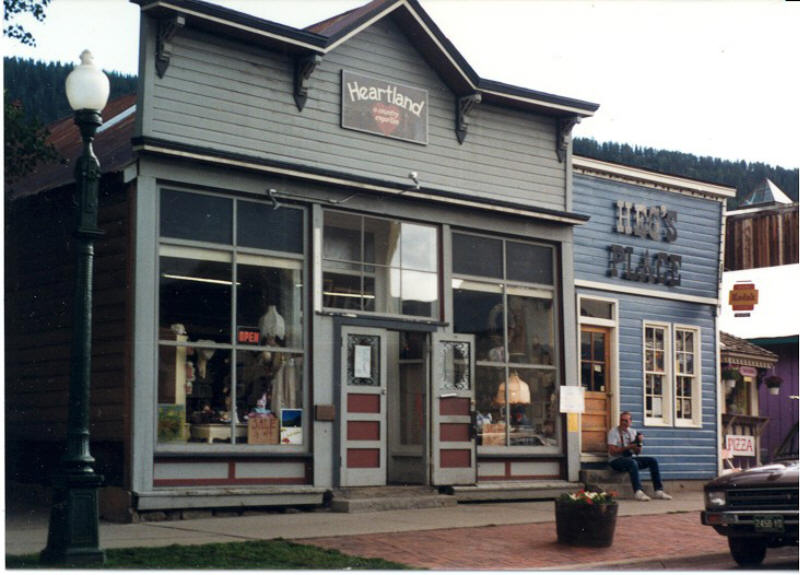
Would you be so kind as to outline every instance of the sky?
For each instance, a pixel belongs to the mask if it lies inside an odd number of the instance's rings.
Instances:
[[[575,136],[747,162],[762,162],[787,168],[800,168],[800,108],[796,105],[800,46],[795,37],[800,26],[800,3],[763,0],[420,0],[421,4],[470,65],[483,78],[601,104],[597,113],[574,128]],[[3,38],[4,55],[78,64],[80,51],[89,47],[102,68],[129,74],[137,74],[139,7],[124,0],[52,0],[44,23],[18,18],[36,37],[38,46],[31,50]],[[361,5],[368,0],[217,0],[213,3],[300,28]]]

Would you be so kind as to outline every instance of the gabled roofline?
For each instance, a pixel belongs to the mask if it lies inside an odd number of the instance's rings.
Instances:
[[[381,19],[393,14],[407,26],[415,26],[425,35],[418,48],[434,52],[436,63],[428,62],[433,66],[441,66],[440,75],[458,96],[479,92],[484,96],[486,102],[512,106],[548,115],[590,117],[599,108],[598,104],[542,92],[481,78],[477,74],[416,0],[376,0],[359,8],[301,30],[198,0],[129,0],[141,7],[141,11],[155,16],[182,15],[187,17],[186,25],[201,28],[214,27],[215,32],[248,39],[276,49],[283,49],[296,53],[326,54]]]

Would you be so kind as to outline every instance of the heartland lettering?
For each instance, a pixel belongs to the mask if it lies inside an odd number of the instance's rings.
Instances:
[[[396,89],[397,87],[387,84],[387,88],[378,88],[374,86],[360,86],[356,80],[352,82],[347,82],[347,88],[351,102],[361,101],[365,100],[383,102],[396,105],[408,111],[420,118],[426,101],[415,102],[409,97],[404,95]]]

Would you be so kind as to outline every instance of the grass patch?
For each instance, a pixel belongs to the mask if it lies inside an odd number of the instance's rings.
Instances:
[[[409,566],[384,560],[345,555],[338,551],[295,543],[281,539],[198,545],[172,545],[164,547],[143,547],[106,550],[106,562],[101,569],[319,569],[332,570],[355,569],[365,570],[369,569],[386,570],[411,569]],[[6,555],[6,565],[7,569],[27,569],[48,568],[40,563],[38,554],[25,555]]]

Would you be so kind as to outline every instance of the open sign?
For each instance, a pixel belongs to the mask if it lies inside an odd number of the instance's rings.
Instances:
[[[255,327],[251,328],[247,327],[239,327],[237,330],[237,342],[240,344],[247,344],[258,345],[260,342],[260,333],[259,329]]]
[[[726,435],[726,449],[730,451],[731,455],[736,456],[755,456],[755,440],[754,436],[742,435]]]

